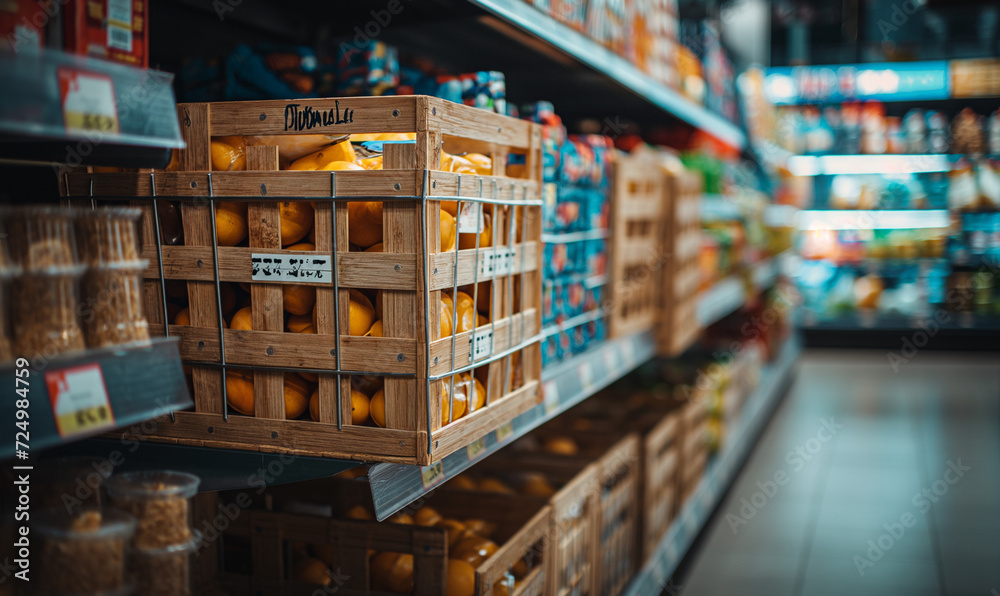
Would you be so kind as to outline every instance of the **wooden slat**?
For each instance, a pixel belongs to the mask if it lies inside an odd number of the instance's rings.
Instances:
[[[516,203],[526,201],[536,201],[540,199],[540,186],[535,180],[504,177],[486,176],[437,171],[431,171],[428,175],[430,187],[428,191],[429,196],[480,198],[479,189],[483,189],[483,198],[494,199],[493,189],[496,188],[495,199],[510,203]]]
[[[324,457],[354,459],[360,454],[382,461],[398,463],[417,463],[414,454],[418,447],[427,448],[419,440],[420,434],[410,431],[346,425],[340,430],[334,425],[311,421],[267,419],[231,414],[228,423],[220,415],[195,412],[176,412],[176,423],[165,417],[157,419],[157,433],[160,437],[186,439],[196,435],[210,440],[218,447],[256,451],[265,446],[284,448],[290,453],[307,454],[320,454]]]
[[[186,171],[198,170],[205,171],[211,169],[210,136],[209,120],[210,116],[210,108],[208,103],[178,105],[177,110],[182,137],[186,145],[184,149],[178,150],[178,161],[180,169]],[[104,176],[95,177],[95,195],[101,195],[96,191],[99,181],[115,179]],[[151,179],[145,175],[139,176],[129,174],[125,179],[132,180]],[[142,194],[148,196],[148,192]]]
[[[491,404],[490,408],[484,408],[453,422],[442,429],[435,431],[431,458],[426,458],[425,450],[419,450],[418,457],[424,466],[465,447],[472,441],[480,437],[510,421],[518,415],[537,405],[540,385],[537,381],[530,381],[520,388]]]
[[[533,330],[537,326],[538,314],[534,308],[526,312],[515,314],[510,317],[496,321],[494,325],[494,338],[493,353],[503,352],[534,336]],[[452,369],[451,354],[452,341],[450,336],[432,342],[430,347],[431,375],[441,375],[449,373]],[[457,335],[455,339],[455,368],[461,368],[471,363],[469,359],[473,331],[467,331]],[[491,325],[482,325],[478,330],[489,329]],[[524,320],[524,336],[521,335],[522,325],[522,316]]]
[[[470,140],[492,142],[515,148],[526,149],[530,147],[532,132],[538,129],[538,125],[527,121],[515,119],[485,110],[473,111],[477,109],[436,98],[426,98],[431,112],[427,117],[428,128],[440,130],[445,135],[460,137]]]
[[[497,277],[496,273],[482,274],[476,275],[477,268],[483,270],[481,266],[477,267],[477,263],[486,263],[493,253],[492,248],[481,248],[477,259],[475,248],[458,251],[458,286],[471,284],[475,281],[488,281]],[[454,251],[428,255],[429,267],[428,278],[431,290],[439,290],[450,289],[454,285],[456,255]],[[540,242],[530,241],[515,246],[515,253],[511,261],[512,274],[521,274],[522,252],[525,272],[537,271],[540,253]]]
[[[251,314],[253,329],[259,331],[282,332],[284,327],[282,288],[279,284],[273,284],[256,282],[251,285]],[[248,205],[249,244],[252,249],[271,250],[281,248],[281,237],[279,204],[275,202],[253,202]],[[284,373],[269,371],[257,370],[253,372],[254,378],[254,414],[259,418],[285,419]],[[247,147],[247,170],[278,170],[278,152],[276,147],[270,146]],[[242,342],[236,342],[233,349],[238,350],[249,346]]]
[[[227,102],[213,104],[211,127],[213,136],[242,135],[324,134],[337,135],[352,133],[401,132],[416,132],[417,96],[382,96],[377,97],[332,98]],[[311,126],[307,129],[296,128],[295,109],[303,117],[308,110],[315,114],[328,116],[326,121],[311,119]]]

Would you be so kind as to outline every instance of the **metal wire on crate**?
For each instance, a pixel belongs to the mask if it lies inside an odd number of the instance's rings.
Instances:
[[[224,320],[221,299],[221,289],[219,267],[217,232],[217,225],[211,224],[213,256],[214,278],[217,302],[217,310],[219,326],[220,349],[221,363],[223,367],[222,382],[222,395],[224,420],[228,422],[228,394],[225,369],[226,365],[226,355],[224,333]],[[215,203],[212,173],[208,171],[209,205],[212,216],[215,217]]]
[[[154,222],[155,239],[157,255],[157,261],[160,280],[160,294],[162,302],[164,327],[164,333],[166,338],[170,338],[168,315],[168,305],[166,291],[166,287],[163,263],[162,244],[159,213],[158,212],[158,201],[156,197],[155,172],[150,172],[150,181]],[[171,422],[176,422],[175,412],[171,410],[170,414]]]
[[[331,193],[331,226],[332,248],[332,277],[334,300],[336,347],[335,355],[337,372],[336,379],[337,425],[339,431],[343,428],[341,373],[342,368],[341,359],[339,280],[339,267],[337,255],[337,243],[336,198],[336,171],[331,171],[330,183]]]

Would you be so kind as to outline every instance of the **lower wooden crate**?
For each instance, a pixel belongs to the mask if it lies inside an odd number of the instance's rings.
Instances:
[[[610,276],[609,292],[610,310],[609,324],[611,337],[615,338],[653,329],[659,316],[661,279],[670,256],[664,245],[664,212],[667,206],[667,190],[668,176],[654,155],[641,153],[621,156],[614,165],[611,217]]]
[[[676,495],[680,457],[679,439],[680,429],[680,419],[676,410],[666,415],[657,423],[642,435],[641,454],[641,504],[639,508],[639,549],[641,560],[645,561],[651,557],[673,520],[677,510]]]
[[[303,545],[328,545],[334,561],[332,590],[348,595],[380,596],[387,593],[371,588],[372,560],[374,552],[391,552],[413,556],[413,596],[446,596],[448,536],[445,527],[331,518],[324,513],[319,515],[256,509],[247,509],[230,523],[222,539],[237,546],[222,551],[241,555],[238,560],[222,560],[220,585],[232,593],[268,596],[312,595],[322,586],[292,580],[292,550]],[[447,517],[484,519],[497,526],[494,535],[501,547],[475,570],[475,596],[492,596],[497,583],[507,580],[512,569],[522,561],[530,561],[526,575],[519,580],[511,596],[542,596],[547,579],[548,534],[551,523],[551,509],[543,499],[484,494],[471,501],[454,494],[439,493],[422,502]],[[356,483],[318,482],[302,483],[303,491],[289,485],[272,498],[273,488],[267,491],[264,501],[273,508],[328,508],[339,514],[353,498],[338,490]]]
[[[698,261],[701,250],[701,230],[700,207],[703,183],[700,177],[690,172],[679,175],[670,175],[665,192],[668,197],[664,220],[664,234],[667,252],[671,255],[661,276],[660,307],[660,317],[657,327],[657,346],[659,354],[667,356],[679,354],[692,345],[701,331],[696,312],[700,271]]]

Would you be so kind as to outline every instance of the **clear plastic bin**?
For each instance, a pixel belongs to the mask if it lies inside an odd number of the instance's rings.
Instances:
[[[116,507],[133,515],[137,520],[137,528],[134,539],[134,546],[138,549],[157,549],[185,544],[192,540],[189,499],[196,493],[201,480],[196,476],[182,472],[168,471],[143,471],[112,476],[106,483],[107,490]]]
[[[192,553],[196,549],[201,537],[198,532],[194,532],[192,539],[188,543],[157,549],[136,549],[132,553],[128,570],[136,585],[137,593],[146,596],[187,596],[191,595],[190,580],[190,558]]]
[[[136,520],[125,512],[89,509],[79,514],[69,514],[61,510],[51,510],[32,515],[32,534],[39,542],[39,547],[33,547],[32,554],[38,568],[32,575],[32,582],[40,594],[75,594],[102,595],[128,593],[130,587],[125,574],[130,540],[136,527]]]
[[[10,209],[3,214],[8,220],[7,231],[10,235],[8,245],[12,262],[22,267],[26,272],[36,270],[47,271],[54,267],[71,267],[78,264],[75,239],[74,224],[78,211],[66,208],[45,206]]]
[[[84,278],[81,314],[87,346],[93,348],[136,343],[148,343],[150,338],[147,320],[143,310],[142,273],[148,265],[146,261],[107,263],[90,268]]]
[[[83,350],[85,346],[84,336],[78,321],[78,282],[85,268],[81,266],[69,267],[53,267],[43,270],[25,270],[10,286],[10,312],[14,352],[17,356],[32,359],[38,356],[49,358],[59,354]]]
[[[140,257],[137,221],[141,215],[141,210],[134,208],[115,207],[79,211],[76,221],[76,231],[81,261],[86,264],[96,266],[112,263],[129,263],[138,261]]]

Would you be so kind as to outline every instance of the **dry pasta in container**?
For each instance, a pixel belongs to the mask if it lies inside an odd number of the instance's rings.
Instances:
[[[133,263],[140,259],[137,222],[142,212],[138,208],[113,207],[88,210],[79,210],[76,217],[76,231],[81,261],[88,265],[95,266],[111,263]]]
[[[25,270],[11,286],[10,299],[10,313],[13,336],[14,353],[21,357],[32,358],[43,356],[47,359],[59,354],[83,350],[85,346],[84,336],[78,322],[78,282],[84,270],[83,266],[60,267],[53,266],[45,269]]]
[[[134,343],[148,343],[150,339],[148,325],[143,309],[142,273],[148,265],[146,261],[112,262],[92,266],[85,275],[83,285],[83,301],[80,311],[88,348],[95,348]]]
[[[35,560],[38,568],[32,575],[32,582],[37,594],[56,594],[103,595],[132,593],[126,575],[126,563],[129,552],[129,543],[136,526],[135,518],[123,512],[91,509],[77,514],[69,514],[61,510],[51,510],[33,517],[32,534],[40,541]]]
[[[8,221],[7,231],[10,236],[8,244],[12,260],[26,271],[49,270],[54,267],[70,267],[78,264],[74,228],[77,211],[71,209],[48,206],[10,209],[3,214]]]
[[[193,538],[190,526],[190,499],[197,491],[201,479],[191,474],[173,471],[143,471],[123,474],[111,477],[107,483],[108,493],[116,507],[133,515],[137,520],[137,528],[134,539],[134,547],[138,549],[155,549],[185,544]]]

